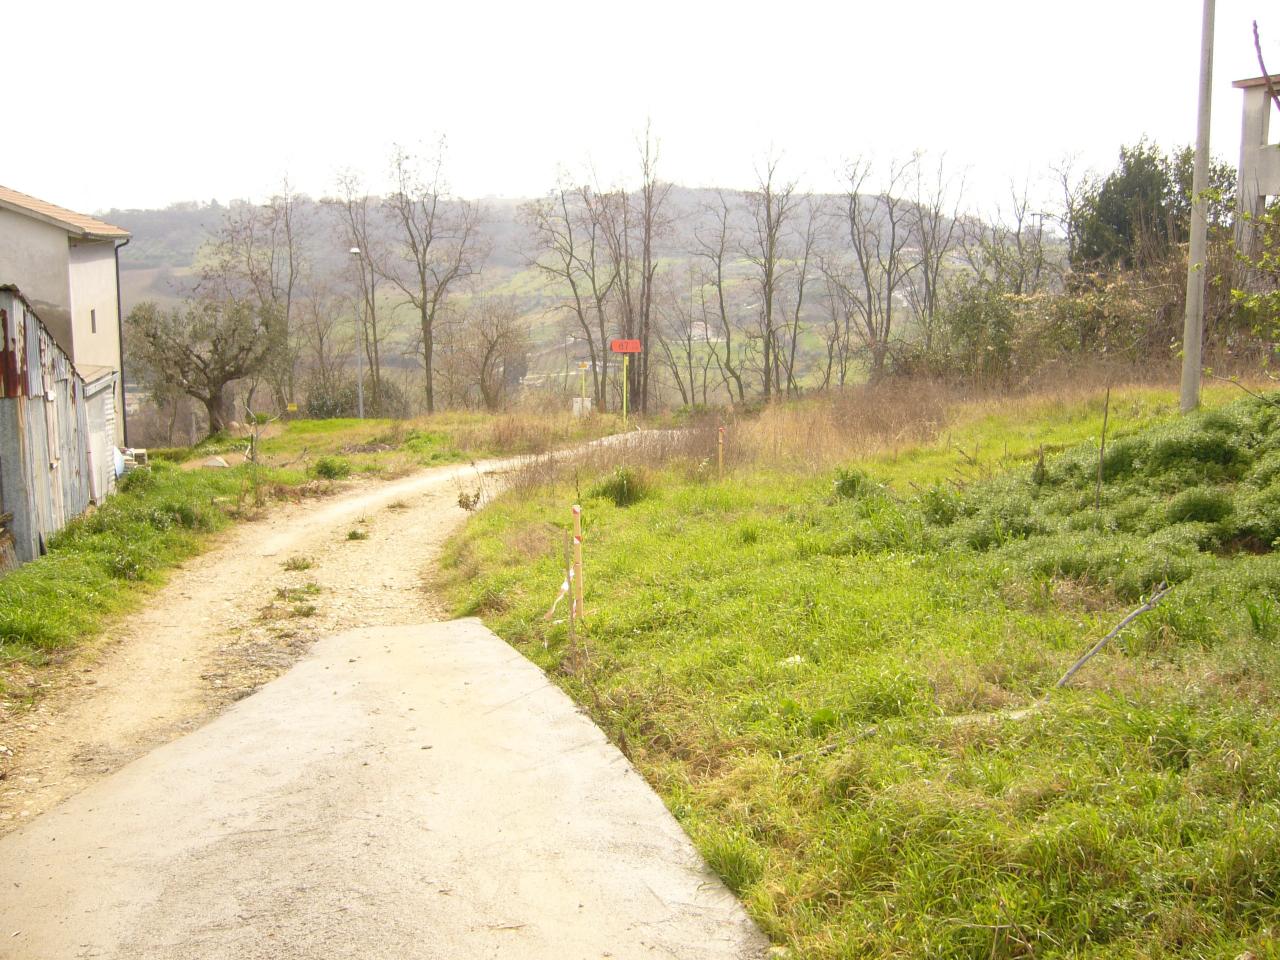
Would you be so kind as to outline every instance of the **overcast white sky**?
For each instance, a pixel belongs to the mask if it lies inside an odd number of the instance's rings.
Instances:
[[[551,187],[560,166],[579,171],[589,160],[603,183],[632,175],[637,137],[648,117],[661,141],[661,175],[685,185],[746,186],[769,151],[781,154],[783,172],[814,189],[832,188],[843,159],[867,151],[884,160],[922,148],[967,171],[972,206],[988,209],[1009,179],[1035,176],[1064,155],[1077,154],[1083,167],[1109,168],[1119,146],[1146,134],[1166,147],[1194,140],[1201,0],[896,0],[684,2],[386,2],[230,3],[18,3],[6,8],[2,96],[9,145],[0,160],[0,183],[79,210],[166,205],[175,201],[265,197],[287,172],[298,189],[321,196],[344,166],[361,170],[375,189],[382,186],[391,144],[420,145],[444,133],[449,143],[448,171],[455,192],[472,197],[535,195]],[[1274,0],[1218,0],[1213,152],[1234,160],[1238,151],[1240,98],[1230,81],[1258,74],[1249,21],[1258,17],[1271,69],[1280,72],[1280,10]]]

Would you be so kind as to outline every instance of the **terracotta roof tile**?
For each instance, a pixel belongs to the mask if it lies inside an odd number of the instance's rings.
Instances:
[[[18,211],[61,227],[73,235],[92,238],[126,238],[130,236],[128,231],[89,216],[72,211],[0,185],[0,207]]]

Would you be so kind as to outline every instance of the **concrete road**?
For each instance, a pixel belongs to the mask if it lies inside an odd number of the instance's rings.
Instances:
[[[755,958],[767,954],[766,942],[731,895],[707,869],[657,797],[597,729],[533,666],[475,620],[417,626],[387,626],[349,631],[321,641],[301,663],[206,726],[135,761],[0,840],[0,956],[29,960],[92,957],[179,960],[186,958],[450,958]]]

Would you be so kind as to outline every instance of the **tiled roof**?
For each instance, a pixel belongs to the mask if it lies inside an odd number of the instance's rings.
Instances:
[[[130,234],[125,230],[102,221],[35,198],[15,190],[0,186],[0,207],[28,215],[63,228],[74,236],[96,239],[128,238]]]

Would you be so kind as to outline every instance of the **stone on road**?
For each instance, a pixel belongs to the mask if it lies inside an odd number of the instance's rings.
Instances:
[[[149,753],[0,841],[0,957],[36,958],[396,958],[736,958],[764,956],[768,945],[729,892],[711,875],[658,798],[596,727],[539,670],[473,619],[419,626],[386,626],[349,631],[320,641],[305,660],[201,729]]]

